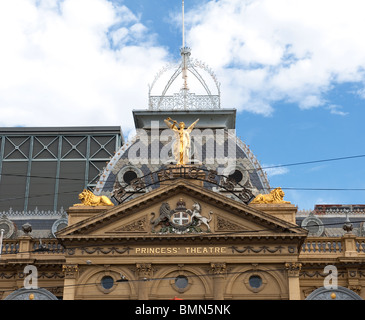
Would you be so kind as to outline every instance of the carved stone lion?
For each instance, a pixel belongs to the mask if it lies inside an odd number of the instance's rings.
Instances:
[[[114,206],[114,205],[108,197],[104,196],[98,196],[94,195],[90,190],[84,189],[79,195],[79,200],[82,202],[79,204],[74,204],[74,206]]]
[[[268,194],[261,194],[257,195],[255,199],[250,203],[255,204],[266,204],[285,203],[291,203],[288,201],[284,201],[283,199],[285,194],[283,190],[280,187],[273,190]]]
[[[153,225],[152,230],[153,232],[154,230],[154,228],[162,222],[165,222],[169,220],[171,213],[170,205],[167,203],[163,203],[160,208],[160,213],[159,217],[154,218],[156,219],[151,218],[150,223],[151,224]],[[152,211],[152,216],[155,217],[155,213],[153,212]]]

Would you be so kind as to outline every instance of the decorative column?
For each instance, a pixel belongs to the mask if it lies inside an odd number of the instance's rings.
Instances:
[[[358,254],[356,244],[356,237],[355,235],[351,233],[347,233],[342,236],[342,241],[344,256],[348,258],[358,257]]]
[[[32,231],[32,227],[29,223],[25,223],[22,227],[22,231],[24,232],[24,236],[19,237],[19,249],[17,254],[17,258],[24,259],[28,259],[31,257],[31,253],[33,249],[32,246],[32,241],[33,239],[31,235],[30,235]]]
[[[152,275],[152,267],[150,263],[143,263],[141,264],[137,263],[136,266],[137,270],[138,288],[138,300],[148,300],[149,298],[149,282],[148,282]]]
[[[211,270],[214,276],[213,277],[213,292],[214,296],[213,299],[216,300],[224,300],[225,283],[226,263],[211,263]]]
[[[347,277],[348,281],[348,289],[352,290],[353,291],[360,296],[362,287],[360,283],[360,276],[358,271],[357,268],[350,268],[346,270],[348,275]]]
[[[19,249],[17,254],[17,258],[20,259],[30,259],[32,250],[32,237],[28,235],[24,235],[24,236],[19,237]]]
[[[63,300],[73,300],[75,299],[76,285],[76,281],[78,273],[78,266],[73,264],[69,264],[71,265],[63,265],[62,271],[63,271],[65,275],[64,286]]]
[[[349,219],[347,211],[346,216],[346,220],[342,229],[346,231],[342,238],[342,244],[345,258],[354,258],[358,257],[358,254],[356,242],[356,236],[352,233],[353,229],[353,225]],[[348,288],[353,291],[360,295],[361,291],[361,287],[359,279],[359,276],[357,268],[347,268],[348,274]]]
[[[299,273],[303,264],[296,262],[285,263],[285,267],[287,271],[288,275],[288,280],[289,296],[289,300],[299,300],[301,299],[300,292]]]

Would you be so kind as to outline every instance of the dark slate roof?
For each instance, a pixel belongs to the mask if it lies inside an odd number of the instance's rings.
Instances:
[[[303,226],[304,221],[307,219],[314,218],[319,224],[323,226],[323,232],[320,236],[335,237],[340,237],[346,233],[343,227],[348,218],[353,228],[352,232],[358,236],[365,236],[365,205],[351,205],[327,204],[323,205],[318,203],[312,211],[299,211],[296,218],[296,221],[299,226]],[[309,236],[319,236],[318,234],[309,233]]]

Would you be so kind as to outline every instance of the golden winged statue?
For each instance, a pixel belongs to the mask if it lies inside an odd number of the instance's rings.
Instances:
[[[174,131],[176,139],[175,143],[173,146],[173,154],[177,162],[177,165],[184,165],[188,163],[190,158],[190,152],[191,142],[190,135],[196,124],[200,120],[198,119],[187,128],[185,129],[185,122],[180,122],[177,128],[177,121],[170,118],[170,117],[164,120],[164,121],[168,127]]]

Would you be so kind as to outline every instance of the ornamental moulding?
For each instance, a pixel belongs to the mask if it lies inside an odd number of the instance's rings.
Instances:
[[[273,247],[265,246],[256,247],[252,246],[245,246],[241,248],[243,249],[239,249],[235,246],[231,246],[230,248],[232,249],[232,253],[235,252],[242,254],[243,253],[268,253],[272,254],[277,253],[283,253],[283,249],[286,247],[280,246]],[[295,254],[296,252],[296,248],[292,246],[288,246],[287,248],[287,252],[291,254]]]

